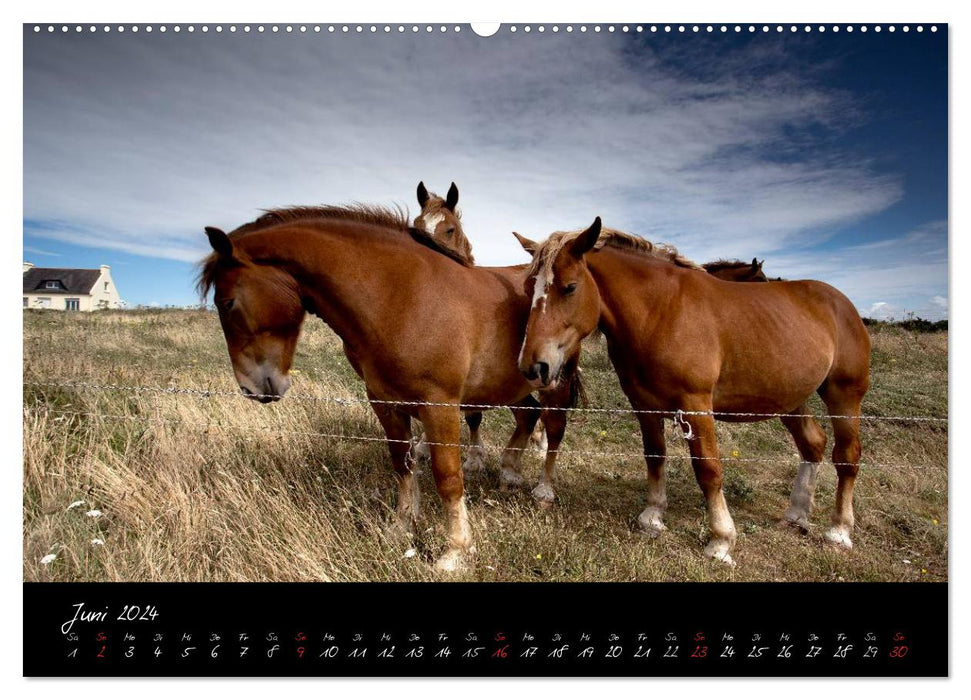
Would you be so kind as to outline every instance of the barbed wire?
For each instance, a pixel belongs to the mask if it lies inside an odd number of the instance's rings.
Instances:
[[[742,463],[782,464],[791,465],[793,459],[723,456],[694,457],[684,454],[625,452],[601,450],[581,450],[570,448],[546,451],[550,453],[565,456],[590,457],[611,457],[629,459],[649,459],[715,461]],[[201,429],[205,432],[214,429],[228,432],[232,426],[209,422],[192,423],[183,419],[101,413],[84,411],[71,411],[44,406],[25,407],[25,412],[35,411],[49,414],[147,423],[180,425]],[[245,430],[303,437],[325,438],[375,443],[417,444],[418,440],[398,439],[381,436],[351,435],[344,433],[331,433],[312,431],[298,431],[262,426],[246,426]],[[430,446],[465,448],[476,447],[493,452],[529,452],[533,447],[509,447],[461,442],[439,442],[422,440],[422,444]],[[929,465],[862,463],[855,465],[861,469],[935,469]],[[828,462],[835,466],[855,466],[847,462]],[[795,457],[798,462],[802,457]]]
[[[439,407],[452,407],[464,410],[490,410],[499,409],[545,411],[560,411],[580,413],[637,414],[659,415],[673,418],[677,416],[702,416],[763,419],[780,418],[854,419],[873,421],[947,423],[949,417],[925,416],[896,416],[837,414],[816,414],[711,411],[700,411],[677,409],[651,409],[547,406],[529,407],[505,404],[454,403],[413,400],[373,399],[365,397],[338,397],[289,395],[287,401],[330,403],[338,405],[387,405]],[[253,394],[247,395],[234,391],[201,389],[189,387],[167,387],[136,385],[102,384],[83,382],[51,382],[25,381],[23,385],[41,388],[65,388],[107,391],[128,391],[134,393],[153,393],[165,395],[192,395],[204,398],[225,397],[252,399],[278,399],[284,397],[274,394]]]

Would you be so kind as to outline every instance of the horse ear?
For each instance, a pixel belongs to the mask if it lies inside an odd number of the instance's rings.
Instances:
[[[757,258],[753,258],[751,265],[753,268],[757,268],[758,267],[758,263]]]
[[[539,246],[538,243],[523,236],[514,231],[512,233],[516,238],[525,251],[531,255],[534,255]]]
[[[233,246],[231,241],[226,233],[217,227],[212,227],[206,226],[205,231],[211,245],[215,252],[221,257],[230,260],[233,256]]]
[[[761,270],[764,263],[764,258],[763,260],[758,262],[758,266],[759,270]]]
[[[417,197],[419,206],[423,208],[429,199],[429,194],[427,190],[422,181],[420,181],[417,187]]]
[[[599,215],[590,227],[578,236],[571,245],[570,252],[576,258],[582,258],[584,254],[593,249],[599,238],[602,228],[602,223]]]
[[[456,185],[453,181],[447,193],[445,208],[446,208],[454,213],[454,211],[459,199],[459,192]]]

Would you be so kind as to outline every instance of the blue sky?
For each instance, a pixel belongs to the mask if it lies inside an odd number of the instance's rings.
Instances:
[[[90,267],[109,263],[122,296],[131,304],[192,304],[194,263],[206,253],[205,224],[233,228],[273,206],[358,201],[406,204],[414,211],[417,180],[443,192],[453,179],[460,187],[463,218],[479,264],[515,264],[526,259],[509,231],[540,239],[554,230],[585,226],[598,214],[611,226],[670,243],[698,262],[720,257],[763,258],[769,275],[827,280],[845,292],[865,315],[902,317],[908,310],[934,319],[947,316],[947,33],[705,34],[501,33],[486,39],[471,34],[277,34],[35,34],[27,27],[24,48],[24,258],[38,265]]]

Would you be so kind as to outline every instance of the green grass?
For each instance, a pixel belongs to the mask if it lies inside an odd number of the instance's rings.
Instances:
[[[263,406],[238,397],[216,316],[200,310],[78,313],[24,312],[24,580],[91,581],[436,580],[431,564],[444,546],[444,518],[428,468],[422,470],[423,507],[419,530],[411,541],[387,529],[396,502],[389,459],[383,443],[325,438],[315,433],[380,436],[381,430],[367,405],[296,400],[300,397],[361,397],[364,388],[344,357],[339,340],[319,321],[308,319],[296,358],[293,390],[282,402]],[[813,532],[805,537],[777,526],[799,458],[780,422],[717,425],[725,463],[725,493],[739,532],[734,570],[707,560],[701,553],[707,534],[704,504],[677,432],[668,424],[668,532],[655,541],[643,537],[633,524],[644,503],[647,476],[640,457],[585,456],[579,452],[641,453],[638,426],[628,415],[584,413],[572,417],[557,468],[557,505],[546,511],[535,509],[528,491],[501,493],[494,473],[466,482],[477,553],[462,579],[508,581],[947,580],[947,425],[872,420],[863,424],[864,465],[855,492],[857,524],[852,552],[835,551],[821,541],[836,490],[834,469],[825,465],[820,472]],[[947,334],[873,327],[872,387],[863,406],[865,414],[947,416]],[[628,408],[600,338],[586,342],[581,365],[591,406]],[[205,398],[194,395],[29,386],[29,382],[80,382],[97,384],[202,388],[230,395]],[[487,413],[482,430],[494,464],[513,424],[508,411]],[[530,451],[523,461],[530,484],[539,477],[540,456]],[[39,562],[49,552],[58,556],[50,565]]]

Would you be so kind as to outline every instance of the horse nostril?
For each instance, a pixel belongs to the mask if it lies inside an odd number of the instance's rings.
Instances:
[[[525,369],[521,369],[522,374],[526,377],[526,379],[531,381],[536,380],[538,376],[533,365]]]
[[[549,372],[550,368],[548,363],[544,362],[535,363],[531,369],[534,379],[538,374],[543,384],[549,384]]]

